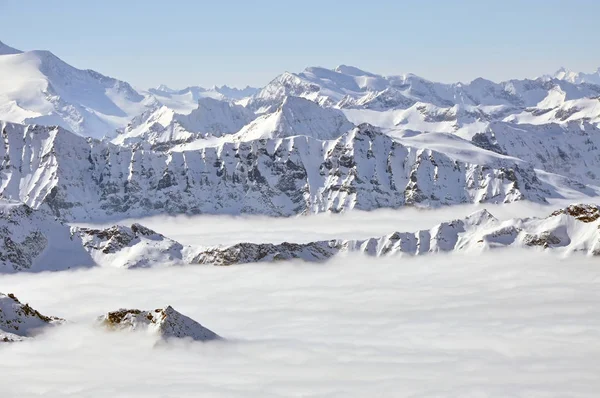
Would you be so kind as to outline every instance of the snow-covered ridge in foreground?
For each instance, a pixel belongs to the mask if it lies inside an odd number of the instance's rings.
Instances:
[[[44,327],[52,325],[56,325],[64,322],[64,320],[56,317],[48,316],[43,315],[28,305],[21,303],[14,294],[7,294],[0,293],[0,343],[22,341],[31,337],[35,332]]]
[[[192,264],[230,265],[234,264],[297,259],[320,262],[342,253],[355,252],[377,257],[398,254],[420,255],[439,252],[479,252],[491,249],[511,247],[521,248],[538,247],[566,254],[578,252],[590,255],[600,255],[600,208],[595,205],[577,204],[559,210],[544,218],[516,218],[503,221],[498,220],[486,210],[480,210],[465,218],[441,223],[429,229],[409,232],[396,232],[366,239],[341,239],[325,240],[303,243],[255,243],[243,242],[229,246],[203,247],[184,245],[137,224],[130,227],[114,226],[103,229],[71,227],[70,234],[48,235],[48,229],[42,231],[29,220],[35,213],[43,220],[42,211],[16,212],[4,218],[21,230],[22,236],[31,236],[36,233],[35,238],[18,241],[9,230],[0,227],[0,242],[5,242],[2,252],[8,251],[9,255],[0,259],[0,272],[59,270],[84,265],[130,268]],[[15,247],[30,254],[26,262],[9,252]],[[68,228],[52,218],[43,222],[54,223],[58,230]],[[87,257],[87,263],[77,264],[77,259],[82,257],[81,252]],[[66,251],[67,246],[76,255]]]
[[[23,204],[9,204],[0,202],[0,273],[10,273],[20,271],[57,271],[82,267],[102,266],[132,268],[146,267],[165,264],[189,263],[188,258],[194,253],[188,253],[189,248],[138,224],[134,224],[130,227],[116,226],[100,230],[96,229],[69,227],[44,210],[34,210]]]
[[[194,320],[178,312],[170,306],[167,307],[146,311],[135,309],[121,309],[116,311],[112,311],[98,318],[98,322],[103,326],[110,330],[133,331],[145,331],[162,339],[179,338],[189,338],[199,341],[221,340],[221,337]]]
[[[480,148],[467,141],[453,136],[439,142],[395,139],[369,125],[361,125],[333,140],[322,140],[305,136],[222,143],[216,146],[170,153],[122,147],[80,137],[60,128],[2,123],[3,142],[0,146],[0,198],[23,202],[33,208],[47,209],[60,218],[79,221],[114,216],[136,217],[162,213],[181,214],[260,214],[272,216],[286,216],[324,212],[340,212],[353,209],[368,210],[414,205],[431,207],[464,203],[505,203],[523,200],[545,203],[548,198],[560,198],[566,190],[589,196],[598,194],[595,190],[561,177],[546,178],[548,173],[539,174],[530,163]]]

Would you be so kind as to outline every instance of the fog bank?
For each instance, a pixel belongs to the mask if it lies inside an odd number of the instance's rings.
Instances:
[[[402,396],[411,397],[497,397],[516,396],[539,397],[595,397],[600,389],[597,366],[600,362],[600,268],[596,259],[581,257],[562,258],[531,251],[505,251],[476,255],[436,255],[414,258],[388,258],[340,257],[327,264],[280,263],[225,267],[195,266],[139,270],[97,269],[53,273],[8,275],[0,278],[0,292],[11,292],[43,313],[67,318],[72,324],[49,331],[29,342],[0,346],[0,385],[4,397],[58,396],[63,397],[280,397],[291,396],[328,397]],[[124,306],[151,310],[168,304],[225,337],[228,341],[209,343],[174,342],[165,347],[154,347],[154,340],[145,334],[108,333],[92,327],[95,316]]]

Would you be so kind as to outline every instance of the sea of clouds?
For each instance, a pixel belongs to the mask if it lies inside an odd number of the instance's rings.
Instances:
[[[129,225],[134,222],[138,222],[184,244],[199,246],[229,245],[241,242],[266,243],[279,243],[285,241],[301,243],[318,240],[339,239],[363,239],[385,235],[394,232],[412,232],[422,229],[428,229],[442,222],[464,218],[476,211],[485,208],[501,220],[526,217],[546,217],[553,211],[579,201],[568,199],[559,199],[544,205],[524,201],[508,204],[498,204],[460,205],[430,209],[423,209],[408,207],[395,210],[383,209],[368,212],[356,210],[340,214],[323,213],[314,215],[276,218],[261,216],[213,216],[209,215],[187,216],[155,216],[138,219],[119,219],[92,223],[78,224],[83,226],[106,227],[116,224]],[[600,202],[600,198],[583,198],[584,203]]]
[[[532,251],[502,251],[482,255],[439,255],[374,259],[360,256],[340,257],[326,264],[286,263],[222,267],[200,266],[130,270],[103,268],[52,273],[11,275],[0,278],[0,291],[13,293],[45,314],[64,317],[71,323],[48,330],[31,341],[0,346],[0,395],[8,397],[279,397],[299,396],[314,397],[596,397],[600,387],[597,371],[600,360],[600,268],[596,259],[576,256],[567,259]],[[157,346],[155,338],[144,333],[107,332],[94,325],[97,316],[120,307],[150,309],[169,305],[223,336],[227,340],[205,343],[180,340]]]
[[[597,259],[580,256],[562,257],[537,250],[496,250],[479,255],[465,254],[369,258],[359,255],[341,256],[322,264],[295,262],[239,265],[227,267],[199,266],[160,267],[134,270],[103,268],[32,274],[0,275],[0,292],[12,293],[44,314],[67,318],[68,324],[47,330],[28,342],[0,345],[0,397],[301,397],[597,397],[600,385],[597,372],[600,361],[600,266]],[[247,240],[257,242],[303,241],[332,238],[362,238],[396,231],[411,231],[470,214],[481,207],[459,206],[431,211],[408,209],[277,219],[261,217],[158,217],[136,220],[186,244],[228,244]],[[175,341],[158,345],[155,337],[145,333],[107,332],[94,323],[98,315],[121,308],[153,309],[169,305],[224,337],[224,341],[209,342]],[[485,206],[499,218],[545,216],[564,203],[547,206],[524,204]]]

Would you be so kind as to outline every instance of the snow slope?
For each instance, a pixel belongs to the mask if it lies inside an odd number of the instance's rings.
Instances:
[[[58,221],[46,212],[34,210],[26,205],[0,201],[0,273],[8,273],[16,271],[55,271],[78,267],[92,266],[93,262],[89,255],[83,248],[80,241],[72,236],[70,227]]]
[[[79,134],[98,138],[113,134],[115,129],[126,125],[129,120],[142,112],[152,104],[152,100],[144,97],[138,93],[127,83],[103,75],[92,70],[80,70],[69,65],[48,51],[33,51],[23,52],[13,51],[4,45],[0,45],[0,119],[20,123],[34,123],[61,126]]]
[[[57,216],[72,220],[96,219],[111,216],[130,217],[163,213],[260,214],[276,216],[384,208],[395,208],[406,205],[433,206],[467,203],[503,203],[526,200],[543,203],[549,198],[562,198],[567,190],[590,196],[598,195],[596,190],[560,176],[546,179],[547,173],[538,173],[530,163],[480,148],[465,140],[455,137],[444,145],[434,142],[395,139],[368,125],[361,125],[335,139],[323,140],[302,136],[225,143],[196,150],[169,153],[122,147],[82,138],[62,129],[2,123],[3,144],[0,148],[1,172],[0,197],[50,211]]]
[[[43,315],[31,307],[27,304],[22,304],[14,294],[7,294],[0,293],[0,343],[23,341],[31,337],[42,328],[52,325],[56,325],[64,322],[64,320],[56,317],[49,317]]]
[[[158,149],[169,149],[174,146],[190,142],[196,139],[205,140],[212,138],[235,133],[257,116],[243,107],[226,101],[217,100],[210,98],[201,98],[197,104],[197,108],[188,114],[180,114],[165,106],[153,110],[149,110],[133,119],[131,123],[112,140],[113,144]]]
[[[0,201],[0,274],[21,271],[35,272],[46,271],[57,271],[75,268],[98,266],[129,268],[149,267],[164,264],[173,265],[181,263],[187,263],[194,254],[191,249],[138,224],[134,224],[130,227],[116,226],[104,229],[81,228],[71,227],[59,221],[53,216],[42,210],[34,210],[23,204]]]
[[[193,111],[197,107],[198,101],[209,98],[213,99],[233,102],[242,101],[256,93],[259,90],[248,86],[242,89],[234,88],[227,86],[214,86],[209,89],[197,86],[192,86],[179,90],[172,89],[164,85],[159,86],[148,90],[145,94],[151,96],[159,103],[178,113],[187,114]]]
[[[565,124],[550,123],[542,125],[515,124],[502,122],[493,122],[483,132],[473,135],[470,140],[480,147],[522,159],[532,164],[537,168],[569,177],[588,184],[600,184],[600,158],[597,153],[600,146],[600,129],[595,125],[585,122],[569,122]]]
[[[246,141],[261,139],[283,138],[295,136],[304,136],[322,140],[335,139],[354,127],[339,110],[331,108],[324,108],[309,100],[298,97],[285,97],[276,111],[259,117],[249,124],[243,127],[236,136],[235,139]]]
[[[594,72],[590,73],[580,72],[576,72],[561,68],[553,76],[554,78],[567,81],[571,83],[578,84],[586,83],[600,85],[600,67]]]

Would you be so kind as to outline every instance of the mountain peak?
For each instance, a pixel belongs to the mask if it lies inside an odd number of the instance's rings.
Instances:
[[[20,341],[29,337],[39,328],[50,325],[65,322],[62,319],[43,315],[27,304],[21,303],[14,294],[7,294],[0,293],[0,342],[9,342]]]
[[[303,135],[318,139],[333,139],[338,137],[354,127],[339,109],[325,108],[314,102],[304,98],[292,96],[286,96],[275,112],[261,116],[240,130],[239,135],[244,140],[250,140],[270,138],[280,138]]]
[[[365,71],[353,66],[344,65],[340,65],[335,68],[335,71],[344,74],[354,76],[375,76],[375,75],[369,72]]]
[[[173,89],[164,84],[160,84],[154,89],[162,92],[171,93],[173,93],[177,91]]]
[[[0,55],[5,55],[18,54],[23,53],[23,51],[16,49],[7,45],[1,41],[0,42]]]
[[[194,320],[178,312],[171,305],[166,307],[148,311],[144,311],[135,309],[122,309],[110,312],[99,318],[100,323],[113,330],[147,330],[155,334],[164,339],[173,338],[190,338],[194,340],[202,341],[219,340],[221,337]]]

